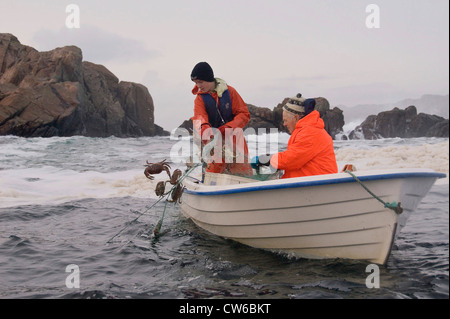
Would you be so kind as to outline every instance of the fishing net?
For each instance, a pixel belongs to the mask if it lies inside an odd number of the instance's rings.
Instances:
[[[253,175],[250,178],[258,181],[262,181],[279,179],[281,176],[283,171],[277,170],[274,172],[273,173],[273,169],[267,170],[269,171],[261,170],[260,168],[260,171],[254,170],[255,171]]]
[[[202,145],[200,158],[202,159],[203,167],[203,176],[205,173],[215,173],[235,176],[253,180],[256,181],[264,181],[268,180],[279,179],[281,175],[281,171],[276,170],[269,166],[260,167],[258,170],[252,169],[250,162],[251,160],[248,155],[248,151],[246,145],[242,144],[239,145],[239,140],[238,138],[228,143],[219,136],[216,135],[207,145]]]

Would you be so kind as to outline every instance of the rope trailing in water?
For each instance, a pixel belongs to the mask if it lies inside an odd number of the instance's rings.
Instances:
[[[167,196],[173,191],[174,191],[179,184],[191,173],[194,169],[203,164],[197,164],[192,167],[185,171],[185,172],[178,180],[176,184],[172,186],[172,187],[169,191],[162,195],[161,199]],[[166,198],[166,201],[162,215],[161,219],[159,221],[155,227],[153,232],[155,236],[159,236],[161,228],[167,206],[168,201]]]
[[[180,183],[197,167],[201,165],[202,164],[197,164],[187,170],[186,171],[179,179],[177,183],[167,192],[164,194],[154,203],[143,212],[142,212],[134,219],[130,222],[117,233],[106,242],[107,243],[109,244],[127,228],[145,214],[157,204],[174,190],[176,186]],[[156,233],[158,234],[160,229],[161,229],[163,219],[167,204],[167,200],[166,198],[166,203],[164,209],[162,217],[158,223],[157,224],[155,228]]]
[[[126,229],[132,224],[135,222],[157,204],[164,198],[162,196],[161,198],[157,200],[154,204],[149,207],[143,212],[140,213],[136,218],[129,222],[127,226],[124,227],[117,233],[106,242],[107,243],[109,244],[110,243]]]
[[[397,214],[401,214],[403,212],[403,208],[401,207],[401,203],[394,202],[390,203],[389,202],[385,202],[380,198],[372,192],[360,181],[358,177],[354,175],[351,171],[347,170],[343,171],[351,175],[367,192],[384,205],[385,208],[387,208],[391,209],[397,213]]]
[[[164,217],[167,206],[168,201],[166,200],[162,216],[161,218],[155,227],[153,231],[154,235],[157,236],[159,235],[162,225],[162,224]]]

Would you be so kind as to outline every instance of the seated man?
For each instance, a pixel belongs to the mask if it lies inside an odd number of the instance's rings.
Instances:
[[[283,124],[288,130],[291,135],[288,143],[286,151],[270,155],[255,156],[252,160],[252,167],[257,169],[262,165],[271,165],[273,168],[285,171],[282,178],[287,178],[326,174],[337,173],[338,171],[333,145],[333,141],[331,137],[324,128],[324,122],[320,117],[319,112],[315,110],[315,99],[303,99],[300,94],[295,97],[290,99],[283,108]]]

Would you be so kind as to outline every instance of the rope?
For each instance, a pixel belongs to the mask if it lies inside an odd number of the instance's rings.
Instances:
[[[194,169],[203,164],[197,164],[192,167],[185,171],[185,172],[178,180],[176,184],[172,186],[172,187],[169,191],[162,195],[161,199],[162,198],[170,194]],[[155,227],[153,232],[155,236],[159,236],[160,231],[162,226],[162,224],[167,206],[168,201],[166,198],[166,201],[162,215],[161,219],[159,221]]]
[[[107,241],[107,243],[111,243],[113,239],[114,239],[118,236],[128,227],[135,222],[141,217],[145,214],[158,203],[164,198],[162,196],[161,198],[157,200],[154,204],[149,207],[143,212],[139,214],[136,218],[129,222],[129,224],[123,228],[117,233]]]
[[[385,202],[379,197],[372,192],[359,180],[357,176],[354,175],[351,171],[347,170],[343,171],[351,175],[367,192],[384,205],[385,208],[387,208],[391,209],[398,214],[400,214],[403,212],[403,208],[401,207],[401,203],[394,202],[390,203],[389,202]]]
[[[111,243],[113,239],[114,239],[118,236],[127,228],[145,214],[163,199],[174,190],[177,185],[183,180],[197,167],[201,165],[202,164],[197,164],[185,171],[185,173],[179,178],[177,183],[167,192],[164,194],[154,203],[143,212],[142,212],[126,226],[124,227],[117,233],[109,239],[106,243]],[[167,200],[166,198],[166,203],[164,209],[162,217],[158,223],[155,228],[157,234],[159,231],[162,225],[162,221],[163,219],[167,204]]]
[[[161,218],[155,227],[153,231],[154,235],[157,236],[159,235],[162,225],[162,224],[164,217],[167,206],[168,201],[166,200],[162,216]]]

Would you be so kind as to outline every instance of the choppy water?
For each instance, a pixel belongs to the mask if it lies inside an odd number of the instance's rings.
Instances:
[[[156,181],[147,180],[143,174],[145,160],[169,159],[170,148],[177,142],[167,138],[97,139],[81,137],[38,139],[28,139],[8,136],[0,138],[0,298],[231,298],[235,300],[251,299],[356,298],[425,298],[440,299],[449,297],[449,200],[448,179],[439,181],[424,199],[398,238],[387,265],[380,268],[380,288],[369,289],[366,285],[368,263],[355,261],[294,259],[241,245],[207,233],[182,216],[177,205],[171,205],[165,214],[160,237],[153,237],[153,229],[162,216],[163,202],[150,209],[157,199],[153,192]],[[408,167],[429,167],[448,174],[448,139],[389,139],[376,141],[335,141],[337,158],[341,165],[350,161],[360,168],[374,168],[387,166]],[[79,266],[79,288],[68,288],[65,281],[73,273],[65,271],[68,265]],[[286,145],[287,136],[279,135],[281,148]],[[183,164],[172,163],[172,169]]]

